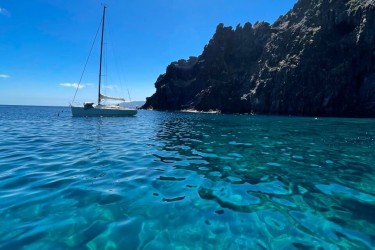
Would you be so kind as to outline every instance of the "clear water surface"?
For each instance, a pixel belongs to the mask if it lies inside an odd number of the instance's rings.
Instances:
[[[309,118],[176,113],[140,111],[136,117],[118,118],[72,118],[68,108],[43,107],[0,106],[0,249],[236,249],[374,249],[375,243],[375,119]]]

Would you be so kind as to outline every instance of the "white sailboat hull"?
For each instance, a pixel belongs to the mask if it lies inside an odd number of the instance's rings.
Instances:
[[[79,106],[71,106],[72,116],[75,117],[116,117],[133,116],[137,114],[137,110],[135,109],[130,109],[118,106],[96,106],[88,108],[83,107]]]

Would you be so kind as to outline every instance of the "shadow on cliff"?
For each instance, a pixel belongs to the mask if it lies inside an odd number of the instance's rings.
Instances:
[[[286,15],[282,16],[272,25],[265,22],[258,22],[254,25],[247,23],[243,26],[238,25],[235,29],[219,24],[213,37],[205,47],[203,52],[200,56],[174,62],[168,66],[165,74],[160,75],[155,84],[156,93],[148,98],[143,108],[148,109],[167,110],[195,109],[200,111],[217,110],[226,113],[278,114],[286,115],[375,117],[375,0],[369,0],[333,0],[300,0]]]

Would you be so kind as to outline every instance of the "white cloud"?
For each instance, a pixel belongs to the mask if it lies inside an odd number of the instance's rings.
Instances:
[[[80,89],[85,87],[85,86],[84,84],[72,83],[60,83],[60,86],[67,87],[77,88],[78,87]]]
[[[5,74],[0,74],[0,78],[10,78],[10,76]]]
[[[8,16],[10,16],[10,12],[8,11],[4,8],[0,7],[0,14],[2,15],[10,17]]]
[[[116,85],[103,85],[103,88],[106,89],[112,90],[118,88],[118,86]]]

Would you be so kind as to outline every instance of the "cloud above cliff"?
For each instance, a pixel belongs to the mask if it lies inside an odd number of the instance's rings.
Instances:
[[[10,78],[10,76],[6,74],[0,74],[0,78]]]
[[[0,7],[0,15],[1,15],[9,17],[11,16],[9,11],[4,8]]]

